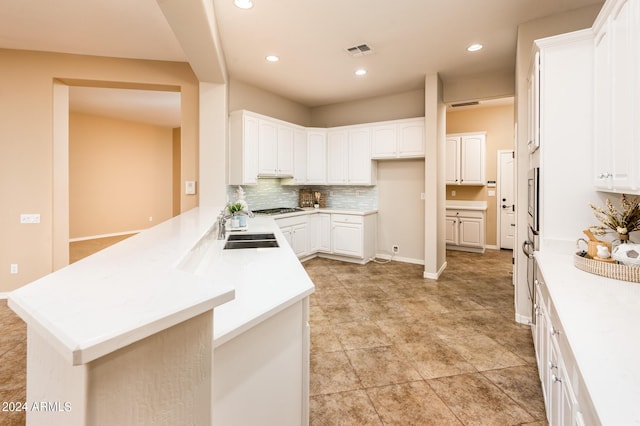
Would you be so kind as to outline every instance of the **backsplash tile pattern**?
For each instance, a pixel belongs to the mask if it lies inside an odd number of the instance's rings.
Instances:
[[[244,186],[245,198],[251,210],[257,210],[278,207],[298,207],[299,199],[299,189],[306,188],[327,193],[327,207],[332,208],[362,210],[378,209],[377,201],[378,197],[377,187],[365,186],[282,186],[279,179],[258,179],[258,185]],[[237,186],[227,186],[228,200],[236,200]]]

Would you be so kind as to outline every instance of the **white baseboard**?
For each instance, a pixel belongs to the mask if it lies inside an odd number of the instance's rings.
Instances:
[[[0,292],[0,300],[3,299],[8,299],[8,297],[10,293],[8,292]]]
[[[393,261],[395,261],[414,264],[424,265],[424,260],[422,259],[408,258],[406,257],[392,256],[389,254],[384,254],[380,253],[375,255],[376,258],[387,260],[393,258]]]
[[[519,324],[531,325],[531,317],[529,316],[525,316],[520,314],[516,314],[515,317],[516,322],[521,323]]]
[[[486,250],[487,249],[498,250],[501,249],[496,245],[485,245]]]
[[[73,238],[69,239],[69,242],[74,242],[90,240],[104,238],[119,236],[125,235],[136,234],[141,232],[144,230],[132,230],[134,231],[129,231],[121,232],[106,234],[97,235],[82,237]]]
[[[423,275],[424,278],[437,280],[442,273],[446,268],[447,266],[447,262],[445,261],[439,270],[435,274],[431,273],[424,272]]]

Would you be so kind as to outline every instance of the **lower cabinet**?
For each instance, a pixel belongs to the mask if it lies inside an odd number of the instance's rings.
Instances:
[[[307,215],[302,215],[279,219],[276,222],[294,251],[299,258],[316,255],[360,263],[365,263],[374,257],[375,253],[376,214],[363,215],[359,214],[337,213],[326,213],[314,212]]]
[[[539,267],[536,272],[535,286],[536,298],[534,309],[534,322],[532,326],[533,340],[545,404],[547,419],[550,425],[557,426],[570,426],[599,425],[598,421],[579,372],[569,345]]]
[[[287,218],[277,219],[277,223],[281,230],[297,257],[303,257],[309,254],[308,217],[304,215]]]
[[[480,210],[460,210],[446,209],[446,225],[445,240],[448,249],[455,249],[468,251],[481,252],[485,252],[485,212]]]

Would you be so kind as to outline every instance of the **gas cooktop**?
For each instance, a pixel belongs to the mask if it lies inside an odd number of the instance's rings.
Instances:
[[[272,215],[282,214],[303,211],[303,209],[299,208],[279,207],[281,208],[274,208],[258,210],[254,210],[253,213],[257,214]]]

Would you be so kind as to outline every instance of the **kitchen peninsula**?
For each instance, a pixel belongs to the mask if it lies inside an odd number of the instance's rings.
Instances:
[[[27,402],[59,403],[63,410],[38,412],[26,411],[29,424],[125,424],[136,418],[136,424],[198,424],[223,423],[228,407],[235,407],[236,424],[248,424],[254,416],[274,415],[279,424],[300,424],[308,414],[308,296],[315,288],[272,218],[250,219],[250,232],[274,232],[281,247],[265,249],[223,250],[224,241],[217,239],[213,227],[219,209],[196,208],[14,291],[9,298],[9,306],[26,321],[28,333],[27,370]],[[285,378],[275,392],[263,392],[257,401],[248,392],[242,373],[250,375],[254,385],[263,385],[274,369]],[[283,397],[292,409],[280,409]]]

